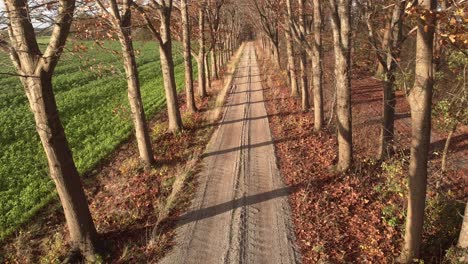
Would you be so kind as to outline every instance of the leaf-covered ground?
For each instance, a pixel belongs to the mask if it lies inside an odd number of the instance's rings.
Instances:
[[[353,136],[355,151],[355,167],[347,174],[336,173],[333,167],[337,160],[336,153],[337,144],[333,129],[333,124],[322,132],[316,133],[313,129],[313,112],[302,113],[299,100],[291,97],[286,83],[287,75],[281,75],[264,60],[262,70],[264,82],[266,103],[280,169],[287,185],[297,186],[296,191],[291,193],[290,200],[296,231],[297,241],[302,253],[304,263],[393,263],[399,254],[402,238],[406,201],[406,183],[408,160],[407,144],[409,132],[406,100],[399,94],[397,123],[399,151],[393,158],[382,163],[375,158],[377,152],[380,116],[381,84],[372,78],[355,76],[353,82]],[[451,261],[446,251],[456,242],[460,228],[464,202],[467,198],[468,190],[466,168],[454,166],[446,175],[439,171],[439,157],[432,155],[430,170],[425,229],[424,233],[423,258],[426,263],[447,263]],[[466,156],[466,130],[461,132],[453,144],[453,159]],[[330,71],[326,70],[325,96],[329,101],[332,95]],[[433,152],[441,151],[433,143]]]

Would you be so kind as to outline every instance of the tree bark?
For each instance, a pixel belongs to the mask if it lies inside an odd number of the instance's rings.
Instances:
[[[397,60],[400,56],[403,39],[402,33],[403,27],[403,19],[406,5],[406,1],[398,1],[394,8],[390,22],[391,26],[387,30],[389,35],[384,38],[384,40],[382,47],[385,51],[385,56],[377,55],[382,66],[384,77],[384,85],[383,112],[382,127],[380,137],[380,144],[379,155],[381,159],[391,156],[393,153],[394,129],[395,109],[396,102],[395,91],[395,71],[398,69]]]
[[[429,11],[433,12],[436,6],[436,0],[421,1],[420,6],[427,12],[424,19],[418,18],[418,25],[416,45],[416,55],[415,82],[413,87],[409,93],[408,99],[411,110],[412,137],[411,138],[411,150],[409,170],[409,187],[407,213],[404,243],[401,255],[401,261],[405,263],[410,263],[415,259],[420,258],[420,249],[423,226],[427,181],[427,164],[430,141],[431,121],[431,111],[433,80],[433,71],[432,67],[433,49],[434,21],[434,13],[429,14]]]
[[[183,28],[183,40],[184,52],[185,74],[185,79],[186,101],[186,105],[189,112],[193,113],[197,111],[195,101],[193,81],[193,70],[191,52],[190,29],[188,13],[187,0],[181,0],[181,12]]]
[[[281,61],[280,56],[279,41],[278,43],[274,43],[274,48],[275,62],[279,70],[280,68],[281,70]]]
[[[137,142],[141,160],[148,165],[154,164],[154,159],[149,132],[142,101],[137,66],[135,59],[133,47],[129,34],[127,36],[119,34],[119,38],[121,42],[123,52],[124,66],[127,77],[128,93],[129,104],[130,104]],[[123,31],[127,29],[122,29]]]
[[[206,52],[205,41],[205,22],[204,7],[200,7],[199,12],[199,35],[200,33],[199,39],[199,43],[198,66],[198,92],[200,97],[206,97],[207,93],[206,84],[207,84],[206,80],[205,63]]]
[[[301,102],[302,110],[307,112],[310,108],[309,96],[309,92],[308,81],[306,71],[306,54],[303,50],[300,55],[300,76],[301,96]]]
[[[468,249],[468,207],[466,204],[464,214],[463,221],[462,225],[458,242],[457,246],[464,249]],[[468,256],[467,257],[466,255],[465,260],[468,260]]]
[[[350,53],[351,49],[350,40],[350,15],[351,1],[347,0],[340,0],[338,4],[335,0],[330,0],[332,15],[332,25],[334,42],[335,64],[335,80],[337,92],[337,118],[338,140],[338,160],[337,169],[340,171],[345,171],[349,169],[352,163],[352,124],[351,101],[351,72]]]
[[[321,4],[320,0],[313,0],[314,7],[313,15],[313,19],[314,41],[312,47],[312,64],[313,72],[312,70],[313,89],[314,111],[314,129],[317,131],[322,129],[324,116],[323,103],[323,67],[322,63],[323,59],[322,38],[322,17]]]
[[[392,20],[389,20],[386,26],[386,28],[382,40],[381,49],[380,51],[376,51],[382,53],[381,57],[382,56],[384,60],[388,62],[387,57],[392,28],[393,27]],[[384,77],[385,71],[384,66],[380,63],[379,62],[375,73],[375,77],[381,79],[383,75]]]
[[[307,57],[306,52],[303,47],[302,49],[301,47],[300,58],[300,63],[301,77],[300,81],[301,85],[301,94],[302,110],[307,112],[310,108],[310,104],[309,89],[306,71]],[[306,25],[305,16],[305,8],[304,10],[305,1],[303,0],[299,0],[300,18],[300,28],[301,32],[305,32]]]
[[[80,250],[87,260],[94,262],[98,237],[90,212],[79,174],[75,166],[72,155],[59,115],[53,91],[52,82],[53,73],[64,47],[69,33],[75,7],[75,0],[60,0],[55,23],[49,43],[44,53],[40,51],[28,11],[28,1],[19,1],[9,0],[4,2],[9,22],[8,29],[11,42],[10,56],[22,83],[35,121],[36,127],[48,161],[50,175],[54,182],[63,208],[70,235],[70,240],[72,247]]]
[[[120,15],[118,6],[116,1],[112,0],[111,11],[113,18],[112,24],[116,31],[121,45],[128,89],[128,97],[132,115],[132,119],[134,124],[135,134],[137,142],[140,158],[146,165],[151,165],[155,163],[149,132],[142,101],[140,89],[140,85],[137,66],[135,58],[133,43],[131,36],[131,5],[130,1],[124,1],[124,16]]]
[[[394,137],[394,129],[395,111],[396,101],[394,87],[395,77],[393,71],[386,71],[385,76],[383,91],[383,112],[382,127],[380,137],[380,144],[379,155],[381,159],[390,156],[392,152],[392,144]]]
[[[217,60],[217,52],[216,45],[215,43],[211,44],[213,45],[211,52],[211,77],[215,80],[217,80],[219,78],[218,71],[218,67],[216,62]]]
[[[161,65],[162,71],[167,104],[169,124],[168,131],[173,132],[180,131],[182,128],[182,121],[180,113],[179,106],[177,99],[177,94],[174,70],[174,66],[172,52],[172,42],[170,26],[171,7],[163,7],[158,10],[161,22],[160,28],[161,40],[159,45]]]
[[[292,27],[292,11],[291,4],[290,0],[287,0],[287,11],[288,15],[286,17],[286,23],[288,26],[288,28],[285,33],[286,33],[287,56],[288,58],[288,74],[290,82],[289,82],[291,90],[291,96],[296,97],[299,95],[298,85],[297,81],[296,72],[296,67],[294,57],[294,49],[293,40],[291,35]]]
[[[220,60],[219,68],[221,72],[225,62],[225,55],[226,45],[227,41],[226,40],[220,44],[220,54],[219,58],[220,56],[219,62]]]
[[[77,248],[89,260],[93,260],[97,250],[96,246],[97,238],[97,234],[89,209],[88,204],[81,181],[80,177],[74,163],[72,153],[68,144],[63,127],[60,120],[53,92],[51,78],[47,73],[41,72],[39,76],[40,82],[29,77],[25,82],[27,85],[26,89],[29,91],[28,97],[36,124],[36,129],[38,133],[47,157],[51,177],[54,181],[64,212],[67,224],[70,234],[70,239],[73,247]]]
[[[204,58],[205,70],[205,76],[207,87],[207,88],[211,89],[211,80],[210,76],[211,76],[210,72],[211,70],[208,63],[208,57],[210,52],[206,53]]]

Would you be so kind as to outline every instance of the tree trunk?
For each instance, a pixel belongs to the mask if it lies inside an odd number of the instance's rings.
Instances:
[[[161,41],[159,46],[160,54],[161,65],[162,71],[167,104],[169,124],[168,130],[171,132],[181,131],[182,127],[182,121],[179,109],[174,71],[174,67],[172,53],[172,42],[170,28],[170,24],[171,8],[162,8],[158,10],[159,14],[160,14],[161,24],[160,30],[161,34]]]
[[[391,34],[392,29],[393,25],[392,20],[389,20],[386,26],[386,27],[382,41],[382,45],[381,46],[382,50],[381,50],[376,51],[382,53],[383,59],[388,62],[387,57],[387,56]],[[384,76],[385,76],[386,69],[384,69],[384,66],[380,63],[379,62],[376,70],[375,77],[380,79]]]
[[[468,204],[466,204],[464,214],[463,221],[458,242],[457,246],[464,249],[468,249]],[[465,259],[468,260],[468,256],[466,256]]]
[[[385,74],[384,86],[383,91],[383,112],[382,127],[380,137],[381,144],[380,145],[379,155],[381,159],[388,157],[392,154],[392,144],[394,137],[394,130],[395,110],[396,102],[394,88],[395,77],[393,71],[387,71]]]
[[[380,137],[380,145],[379,154],[380,158],[390,157],[393,153],[394,130],[395,112],[396,99],[395,96],[395,72],[398,66],[396,60],[400,57],[402,40],[403,19],[406,5],[406,1],[397,1],[396,5],[395,5],[390,23],[391,26],[387,29],[388,33],[387,40],[384,39],[382,47],[385,51],[385,56],[381,57],[382,62],[379,62],[382,66],[384,77],[384,86],[383,91],[384,95],[383,102],[383,112],[382,127]]]
[[[217,54],[216,43],[213,43],[213,45],[211,53],[211,67],[212,75],[211,75],[214,80],[217,80],[219,77],[218,73],[217,60]]]
[[[203,7],[200,7],[199,12],[199,43],[198,66],[198,92],[200,97],[206,97],[207,94],[206,89],[206,81],[205,74],[206,76],[205,67],[205,59],[206,55],[205,40],[205,32],[204,34],[205,26],[205,17]]]
[[[291,96],[297,97],[299,94],[299,89],[297,81],[296,71],[296,67],[294,55],[294,49],[292,33],[293,27],[292,13],[291,0],[287,0],[286,2],[287,10],[287,20],[288,30],[286,30],[286,42],[287,46],[288,66],[290,80],[291,92]]]
[[[47,157],[51,177],[54,181],[64,212],[67,224],[70,234],[70,239],[73,247],[79,249],[82,254],[89,260],[93,260],[97,250],[96,246],[97,234],[89,209],[87,199],[84,192],[80,177],[74,163],[71,151],[68,144],[63,127],[60,120],[52,87],[51,76],[42,71],[39,78],[28,78],[25,82],[30,106],[33,112],[36,125],[36,129],[39,135]]]
[[[220,55],[220,67],[219,67],[222,72],[222,69],[224,65],[225,61],[225,57],[226,45],[227,41],[223,41],[225,42],[222,42],[221,46]]]
[[[80,250],[87,260],[94,261],[98,236],[89,209],[88,204],[78,172],[75,166],[70,148],[58,112],[52,85],[52,78],[54,71],[67,40],[75,8],[75,0],[60,0],[56,15],[57,23],[54,25],[50,41],[44,53],[40,51],[28,11],[29,7],[28,1],[6,1],[5,6],[8,22],[8,32],[11,40],[10,57],[19,75],[35,120],[36,127],[48,161],[50,175],[54,182],[63,208],[70,235],[70,240],[72,247]]]
[[[274,50],[274,54],[275,64],[277,65],[278,69],[281,69],[280,57],[279,50],[279,43],[275,43],[273,44]]]
[[[234,53],[234,45],[233,36],[232,32],[229,36],[229,47],[228,62],[229,60],[233,55]]]
[[[300,57],[300,63],[301,77],[300,84],[301,82],[302,110],[307,112],[310,108],[309,89],[306,71],[307,57],[306,53],[304,49],[305,48],[301,48]],[[301,32],[305,32],[306,24],[305,17],[304,0],[300,0],[299,2],[300,16],[300,30]]]
[[[433,68],[435,72],[438,72],[441,68],[445,61],[443,52],[444,48],[441,42],[441,40],[440,35],[443,34],[441,26],[443,25],[441,23],[437,23],[435,30],[434,39],[434,49]],[[443,0],[444,1],[438,1],[440,6],[440,10],[443,12],[446,10],[447,6],[447,1]]]
[[[416,45],[416,54],[415,81],[414,86],[409,93],[408,99],[411,110],[412,138],[411,139],[411,150],[409,172],[409,192],[404,243],[401,258],[402,262],[409,263],[420,257],[421,234],[422,235],[427,182],[427,168],[428,154],[430,142],[431,120],[431,111],[433,80],[432,58],[433,54],[434,16],[427,14],[424,20],[420,18],[418,20],[418,25]],[[420,2],[421,7],[432,12],[433,12],[436,6],[436,0],[433,0]]]
[[[135,132],[140,158],[146,165],[151,165],[155,162],[150,138],[141,96],[137,65],[135,58],[133,44],[131,38],[131,28],[129,24],[128,27],[119,28],[118,35],[121,45],[123,53],[124,66],[127,78],[128,94],[129,103],[131,108],[132,118],[134,124]]]
[[[288,61],[288,72],[289,82],[291,89],[291,96],[296,97],[299,95],[297,80],[296,76],[294,58],[294,54],[293,41],[291,37],[290,32],[287,31],[286,34],[287,53]]]
[[[441,164],[441,169],[444,173],[446,171],[447,157],[450,144],[452,138],[455,131],[456,131],[457,125],[456,123],[455,125],[453,125],[447,137],[444,147]]]
[[[222,52],[221,47],[218,43],[216,50],[217,54],[216,52],[215,63],[215,65],[218,70],[219,71],[220,71],[221,67],[221,62]],[[218,73],[218,78],[219,76],[219,72]]]
[[[208,61],[209,52],[207,53],[206,53],[204,58],[205,70],[205,76],[207,87],[207,88],[211,89],[211,80],[210,75],[211,77],[210,70],[211,70],[209,66]]]
[[[330,0],[332,12],[332,25],[334,41],[335,65],[335,75],[337,94],[337,118],[338,140],[338,160],[337,169],[340,171],[345,171],[349,169],[352,163],[352,124],[351,101],[351,83],[350,78],[351,74],[350,53],[351,49],[350,40],[350,13],[351,1],[347,0],[342,0],[337,4],[334,0]]]
[[[320,0],[313,0],[314,7],[313,20],[314,38],[314,42],[312,46],[312,64],[313,72],[312,70],[314,108],[314,127],[316,131],[321,130],[323,125],[324,114],[323,105],[323,69],[322,62],[323,58],[322,43],[322,18],[321,5]]]
[[[187,6],[187,0],[181,0],[181,12],[183,28],[183,36],[184,54],[185,72],[185,76],[186,104],[188,111],[192,113],[197,111],[195,103],[194,89],[193,84],[193,72],[191,52],[190,29],[188,13]]]
[[[300,57],[300,68],[301,74],[300,78],[301,92],[301,100],[302,110],[307,112],[310,108],[309,96],[309,92],[308,81],[306,73],[306,53],[302,50]]]

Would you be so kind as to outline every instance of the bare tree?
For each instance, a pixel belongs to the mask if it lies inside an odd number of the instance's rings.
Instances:
[[[152,1],[139,3],[133,2],[133,4],[141,14],[142,14],[148,28],[152,34],[157,40],[159,44],[160,58],[167,104],[169,124],[168,130],[172,132],[178,131],[182,129],[182,122],[177,96],[172,49],[172,41],[170,24],[173,5],[173,0],[166,0],[158,1],[154,0]],[[154,14],[157,14],[158,20],[154,19]],[[160,27],[158,31],[157,27],[158,23]]]
[[[384,77],[384,88],[382,129],[381,130],[379,154],[381,158],[391,155],[392,145],[394,138],[394,131],[395,109],[396,102],[395,93],[395,76],[402,47],[404,39],[403,34],[403,25],[404,13],[406,5],[406,1],[395,0],[389,23],[386,27],[383,39],[380,44],[376,35],[373,23],[373,18],[377,13],[370,10],[375,9],[377,5],[372,5],[372,1],[368,1],[366,9],[366,18],[369,35],[369,39],[371,44],[376,51],[376,55],[381,66],[379,69]]]
[[[104,13],[103,17],[107,17],[119,39],[123,55],[123,59],[127,82],[128,90],[128,97],[130,105],[140,157],[140,159],[148,165],[154,164],[154,157],[146,119],[141,96],[138,71],[132,37],[132,19],[131,8],[133,0],[123,0],[121,3],[116,0],[109,0],[108,2],[97,0],[98,5],[99,5]]]
[[[181,0],[181,11],[183,31],[184,58],[185,68],[185,80],[186,100],[187,108],[191,113],[197,111],[195,103],[194,91],[193,82],[193,76],[191,51],[190,28],[187,3],[187,0]]]
[[[324,115],[323,100],[323,67],[322,63],[323,59],[322,34],[322,6],[320,0],[313,0],[313,31],[314,39],[312,47],[312,71],[313,89],[314,111],[314,127],[316,131],[321,130],[323,126]]]
[[[409,187],[407,213],[404,244],[401,256],[401,261],[407,263],[411,263],[420,256],[420,247],[421,243],[426,195],[427,179],[427,166],[430,141],[431,123],[431,111],[433,80],[433,71],[432,67],[433,51],[433,44],[435,17],[436,0],[426,0],[420,2],[418,7],[419,11],[416,45],[416,56],[415,79],[413,88],[409,91],[408,100],[411,111],[411,149],[409,171]]]
[[[463,221],[459,237],[458,243],[457,246],[463,249],[468,249],[468,207],[466,204],[464,214]]]
[[[300,52],[300,68],[301,74],[300,78],[302,105],[302,111],[309,111],[310,107],[309,89],[307,75],[306,70],[307,72],[307,60],[306,51],[302,46]],[[305,0],[299,0],[299,28],[300,32],[306,32],[307,27],[306,23],[305,4]],[[305,34],[301,34],[301,42],[305,42]]]
[[[350,34],[351,36],[350,17],[351,1],[347,0],[330,0],[332,26],[334,42],[335,66],[335,82],[337,93],[337,99],[336,103],[337,111],[338,149],[338,162],[337,166],[338,170],[345,171],[350,168],[352,161],[352,129],[351,96],[351,62],[350,57],[351,49]]]
[[[287,0],[286,3],[287,10],[287,14],[285,17],[285,22],[286,28],[285,33],[287,50],[288,64],[288,70],[289,82],[291,89],[291,96],[297,97],[299,94],[297,79],[296,74],[296,69],[294,53],[294,48],[292,36],[293,21],[292,17],[292,13],[291,0]]]
[[[206,62],[206,50],[205,19],[205,13],[206,3],[207,2],[203,1],[197,5],[198,10],[198,47],[198,54],[195,54],[192,50],[193,56],[197,59],[198,73],[198,93],[199,97],[206,97],[207,93],[207,74],[205,62]]]
[[[314,112],[314,129],[317,131],[322,129],[324,117],[323,96],[323,67],[322,63],[323,59],[322,32],[322,2],[315,0],[313,2],[313,11],[312,20],[306,18],[311,16],[306,13],[305,0],[299,0],[299,11],[300,13],[298,21],[297,21],[292,18],[293,14],[289,12],[289,14],[291,21],[291,35],[297,43],[303,49],[302,54],[305,52],[311,58],[312,64],[312,82],[313,90]],[[302,93],[302,100],[303,110],[307,110],[310,99],[308,90],[307,88],[306,93]],[[302,92],[307,84],[306,67],[301,65],[301,71],[304,71],[305,78],[301,79],[301,83],[306,82],[305,86],[302,88]],[[291,0],[287,0],[287,5],[291,6]],[[313,33],[313,37],[308,39],[308,37]]]
[[[211,75],[213,79],[219,79],[219,72],[217,60],[218,34],[220,29],[221,13],[221,7],[225,4],[225,0],[208,0],[207,4],[208,4],[207,8],[205,9],[208,25],[210,36],[211,45],[209,50],[211,50],[211,71],[212,75]]]
[[[267,38],[269,40],[270,48],[270,52],[277,67],[280,68],[279,41],[279,35],[280,9],[280,2],[275,0],[254,0],[253,3],[254,4],[252,12],[254,14],[258,14],[258,16],[251,17],[252,21]]]
[[[72,247],[80,252],[90,261],[95,261],[97,233],[88,206],[87,199],[84,192],[80,177],[76,168],[68,142],[58,112],[52,85],[53,73],[62,53],[69,34],[75,8],[75,0],[61,0],[51,3],[48,8],[56,10],[56,15],[50,40],[44,52],[39,49],[34,27],[32,22],[30,5],[28,1],[6,0],[5,5],[8,22],[9,43],[5,41],[1,42],[2,50],[8,50],[29,102],[30,108],[33,113],[37,131],[43,146],[48,162],[50,175],[54,182],[64,211],[67,224],[69,230]]]

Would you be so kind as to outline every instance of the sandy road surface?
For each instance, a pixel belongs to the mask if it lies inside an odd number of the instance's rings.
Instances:
[[[288,189],[283,184],[277,168],[263,96],[260,75],[253,45],[247,44],[236,72],[232,88],[225,106],[223,117],[206,150],[203,160],[203,168],[198,177],[198,188],[190,209],[182,216],[178,223],[175,248],[161,263],[300,263],[300,257],[294,244],[294,234],[290,219],[290,212],[287,200]]]

